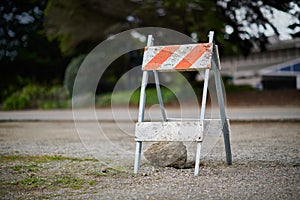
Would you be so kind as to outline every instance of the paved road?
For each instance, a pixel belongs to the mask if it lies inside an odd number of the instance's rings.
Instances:
[[[116,121],[120,121],[124,122],[129,121],[137,121],[137,108],[119,108],[109,109],[83,109],[72,112],[72,110],[53,110],[49,111],[39,110],[17,111],[0,111],[0,122],[7,121],[73,121],[73,119],[80,121],[88,121],[97,120],[105,122]],[[300,121],[300,107],[233,107],[231,108],[227,108],[227,114],[229,119],[233,121]],[[169,117],[198,118],[199,109],[196,107],[184,107],[180,109],[167,108],[167,114]],[[146,109],[145,114],[145,120],[160,120],[162,119],[159,107],[156,105]],[[206,114],[208,118],[218,118],[219,114],[216,110],[208,108]]]
[[[300,123],[267,123],[256,122],[244,123],[232,123],[230,127],[232,132],[231,139],[233,162],[232,167],[225,164],[225,158],[224,147],[222,137],[212,138],[206,138],[202,144],[200,177],[193,177],[193,169],[178,170],[170,168],[160,168],[151,166],[142,156],[140,176],[132,176],[133,168],[135,147],[134,138],[125,132],[123,128],[134,134],[134,124],[126,122],[117,126],[113,123],[100,123],[103,133],[96,129],[93,122],[80,122],[83,131],[77,133],[73,122],[60,121],[48,122],[7,122],[0,123],[0,145],[1,155],[16,155],[16,160],[5,161],[0,163],[0,199],[28,199],[32,198],[41,199],[63,199],[67,197],[73,199],[169,199],[175,198],[180,199],[233,199],[299,199],[300,166],[299,144],[299,137]],[[77,162],[69,160],[51,160],[40,163],[31,162],[26,159],[17,159],[19,155],[29,155],[29,157],[36,155],[59,155],[67,157],[92,158],[97,158],[100,162]],[[84,185],[76,189],[71,186],[57,184],[60,177],[68,177],[84,181]],[[195,144],[186,144],[189,159],[195,159]],[[36,180],[32,178],[38,179],[36,186],[24,185],[20,180]],[[110,172],[105,169],[118,169],[121,173]],[[143,143],[143,151],[147,148],[148,143]],[[90,184],[92,180],[94,184]]]

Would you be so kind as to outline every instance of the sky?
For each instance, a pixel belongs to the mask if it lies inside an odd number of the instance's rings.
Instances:
[[[298,19],[294,16],[287,13],[281,12],[283,11],[274,10],[274,17],[271,17],[269,18],[270,20],[275,26],[278,30],[280,34],[280,37],[278,37],[282,40],[291,39],[290,33],[300,32],[300,28],[298,27],[293,31],[287,28],[288,26],[289,25],[298,22],[299,24],[299,19]],[[270,30],[268,31],[268,35],[274,35],[274,32]],[[297,8],[299,11],[300,9],[299,7],[298,7]]]
[[[269,10],[263,7],[260,8],[261,10],[264,14],[269,20],[277,29],[279,33],[280,34],[279,39],[283,40],[292,39],[291,35],[289,34],[295,33],[300,31],[300,27],[298,27],[294,30],[289,29],[288,26],[294,23],[300,23],[300,20],[296,17],[293,14],[294,13],[298,11],[299,13],[300,9],[295,3],[294,6],[294,10],[291,11],[292,14],[291,14],[280,11],[274,8],[272,8],[273,14],[271,14]],[[254,25],[251,25],[247,24],[247,26],[245,21],[246,29],[247,31],[251,32],[255,35],[257,35],[257,30],[261,30],[264,31],[264,27],[258,27]],[[271,36],[275,35],[275,34],[271,27],[267,25],[267,29],[265,30],[266,36]],[[242,11],[240,12],[244,12],[246,11]]]

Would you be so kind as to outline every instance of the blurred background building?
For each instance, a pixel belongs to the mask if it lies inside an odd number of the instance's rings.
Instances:
[[[254,48],[247,57],[241,56],[230,56],[222,58],[222,74],[231,78],[231,84],[236,85],[249,85],[260,90],[265,89],[280,89],[287,88],[300,90],[300,38],[296,38],[287,40],[281,40],[276,36],[268,37],[268,42],[265,51],[261,52],[258,48]]]

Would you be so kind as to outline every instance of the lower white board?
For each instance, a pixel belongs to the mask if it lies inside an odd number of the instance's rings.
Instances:
[[[205,119],[203,129],[200,125],[200,121],[180,121],[158,122],[140,122],[136,123],[135,136],[136,141],[177,141],[203,141],[203,135],[220,134],[222,130],[222,124],[220,119]]]

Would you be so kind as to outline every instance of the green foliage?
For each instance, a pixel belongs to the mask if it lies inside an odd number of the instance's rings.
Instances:
[[[83,162],[85,161],[96,162],[99,160],[92,158],[80,158],[66,157],[58,155],[47,155],[37,156],[27,155],[29,156],[21,155],[0,155],[0,161],[1,163],[18,161],[27,162],[41,163],[57,161],[65,161],[69,160],[70,161]]]
[[[44,18],[43,11],[46,6],[47,0],[35,0],[23,1],[17,0],[13,1],[9,0],[2,0],[0,4],[0,66],[1,70],[0,77],[0,102],[12,95],[16,91],[28,84],[33,80],[38,83],[53,83],[57,84],[62,82],[66,62],[68,62],[69,58],[63,58],[60,52],[57,40],[48,41],[44,28]],[[21,101],[25,102],[26,100]]]
[[[45,95],[40,102],[39,100],[38,108],[45,109],[62,108],[66,108],[70,107],[69,93],[68,92],[64,87],[59,86],[55,86],[50,88],[49,89],[45,94]]]
[[[33,107],[34,102],[31,100],[36,99],[40,99],[40,94],[44,93],[44,88],[41,88],[34,85],[29,85],[25,87],[20,91],[18,91],[14,93],[6,99],[5,100],[3,103],[3,109],[7,110],[22,109],[26,108]]]
[[[29,84],[30,82],[31,81],[27,78],[24,78],[20,76],[17,76],[13,78],[11,77],[3,77],[3,79],[1,79],[0,86],[0,102],[1,102],[5,99],[11,95],[20,88],[21,88]]]
[[[46,31],[49,39],[59,39],[61,51],[66,55],[73,55],[79,52],[84,52],[79,47],[84,43],[94,42],[95,45],[104,39],[113,32],[116,33],[122,31],[123,24],[126,18],[132,11],[140,6],[139,4],[133,3],[126,0],[117,0],[108,2],[99,0],[93,1],[69,0],[60,1],[58,0],[47,0],[47,6],[44,13],[46,17],[45,23]],[[94,20],[99,19],[100,16],[101,20]],[[62,19],[64,19],[62,24]]]
[[[65,73],[64,81],[64,85],[67,89],[70,95],[72,95],[73,90],[73,86],[75,81],[76,76],[81,64],[85,58],[86,57],[84,54],[73,59],[72,60],[68,66]]]
[[[66,176],[57,176],[56,179],[53,184],[58,185],[64,188],[80,189],[85,183],[85,179],[77,178],[78,177]]]
[[[33,108],[49,109],[54,108],[65,108],[69,106],[68,97],[68,93],[64,88],[56,86],[50,88],[36,85],[32,84],[29,84],[21,89],[21,90],[15,92],[3,101],[3,109],[6,110],[15,110]]]
[[[46,4],[45,0],[16,1],[15,1],[2,0],[0,6],[0,36],[1,40],[0,47],[0,61],[4,58],[14,59],[17,53],[23,48],[28,48],[28,42],[35,33],[42,28],[43,20],[43,9],[45,9]],[[23,20],[19,19],[22,18]]]
[[[140,92],[140,90],[135,90],[134,92],[130,91],[128,91],[114,92],[113,94],[109,93],[96,97],[96,106],[101,107],[110,106],[111,104],[114,105],[128,105],[128,103],[131,105],[135,105],[135,106],[139,104]],[[146,101],[146,105],[151,105],[160,103],[158,101],[156,89],[154,88],[149,88],[147,89],[146,90],[146,97],[147,95]],[[162,86],[161,90],[164,103],[169,104],[176,102],[176,97],[172,91]]]
[[[194,32],[198,34],[200,41],[206,41],[208,30],[214,30],[218,36],[217,42],[224,46],[224,50],[220,49],[223,53],[241,53],[248,54],[253,46],[253,43],[262,48],[268,43],[266,32],[267,27],[272,29],[278,35],[279,33],[270,16],[277,10],[290,14],[295,20],[299,18],[300,12],[295,10],[296,4],[294,0],[278,1],[260,1],[238,0],[225,1],[223,0],[207,1],[193,0],[170,0],[152,1],[154,0],[136,1],[116,0],[109,3],[102,1],[88,0],[84,1],[76,0],[66,0],[62,1],[54,0],[48,0],[45,12],[45,28],[49,38],[55,38],[59,40],[62,52],[67,55],[73,55],[83,50],[78,48],[82,43],[93,42],[98,43],[112,34],[140,26],[149,27],[162,27],[176,30],[185,34],[189,35]],[[299,26],[298,22],[288,28],[292,31],[297,32],[295,27]],[[244,31],[251,27],[256,27],[257,33],[254,31]],[[233,31],[230,33],[226,32],[226,27],[231,27]],[[125,20],[129,16],[134,17],[130,22]],[[248,11],[241,16],[241,11]],[[64,24],[60,21],[64,18]],[[97,19],[101,17],[100,21]]]
[[[65,157],[57,155],[39,155],[35,156],[31,155],[22,155],[16,154],[12,155],[0,155],[1,170],[5,173],[11,174],[14,176],[3,176],[0,182],[0,188],[6,188],[0,191],[1,196],[6,196],[11,191],[19,192],[38,190],[46,190],[54,194],[49,197],[62,198],[66,195],[56,196],[64,188],[65,191],[75,192],[74,190],[82,189],[87,190],[92,186],[101,187],[110,187],[108,184],[103,186],[101,184],[103,178],[127,178],[132,177],[130,174],[122,170],[122,168],[114,168],[108,167],[102,168],[103,161],[101,162],[93,158],[79,158]],[[37,196],[37,198],[48,199],[49,195],[47,196]]]
[[[18,181],[19,182],[13,183],[15,184],[19,183],[23,185],[26,185],[32,188],[38,187],[41,184],[47,181],[46,180],[46,179],[42,177],[32,176],[34,177],[27,177],[23,179]]]

